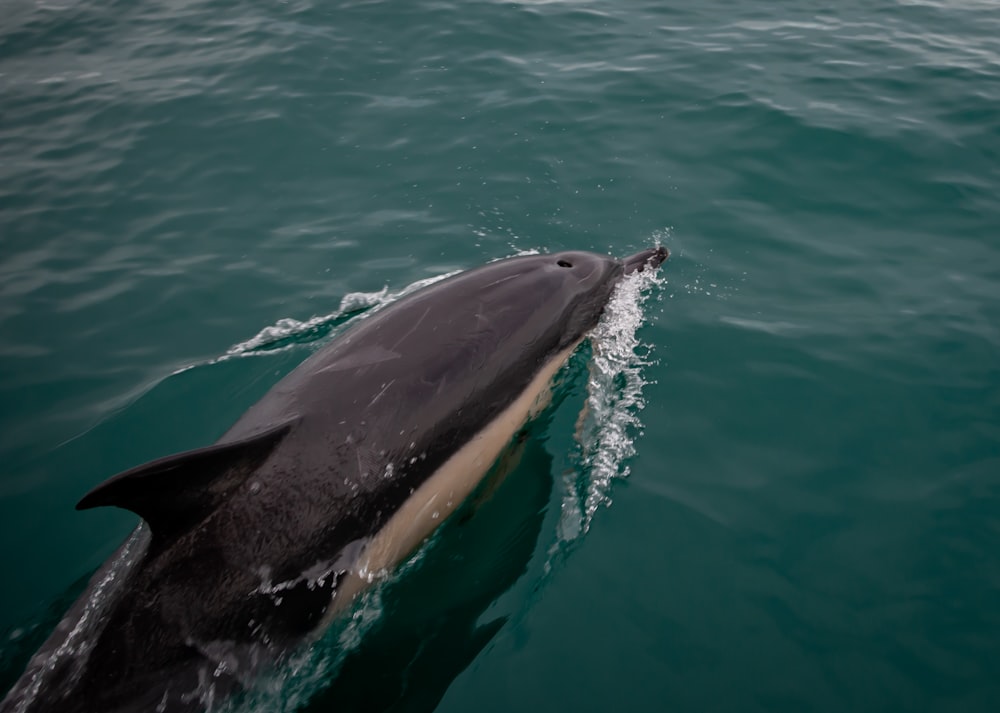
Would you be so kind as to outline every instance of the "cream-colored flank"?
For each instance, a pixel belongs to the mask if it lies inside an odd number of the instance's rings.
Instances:
[[[545,408],[551,398],[550,386],[554,376],[579,344],[582,339],[552,357],[535,376],[526,388],[507,408],[456,452],[410,496],[380,531],[375,534],[356,563],[338,586],[333,603],[329,609],[324,623],[345,609],[353,599],[379,576],[390,570],[418,547],[476,488],[520,428]]]

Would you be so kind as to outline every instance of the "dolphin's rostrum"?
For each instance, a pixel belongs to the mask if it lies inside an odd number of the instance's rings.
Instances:
[[[665,248],[654,248],[622,260],[583,252],[522,256],[494,262],[429,286],[360,321],[285,377],[211,446],[155,460],[115,476],[85,495],[77,509],[111,505],[132,510],[147,523],[100,569],[0,706],[0,711],[181,711],[210,709],[232,691],[251,685],[258,672],[314,635],[378,574],[403,560],[470,494],[514,435],[538,409],[553,375],[597,322],[618,281],[627,273],[657,266],[668,256]]]

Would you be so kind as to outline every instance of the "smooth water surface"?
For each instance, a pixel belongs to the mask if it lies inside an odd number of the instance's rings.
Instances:
[[[993,711],[1000,693],[1000,6],[987,0],[791,3],[633,0],[308,2],[193,0],[165,3],[6,0],[0,22],[0,560],[0,687],[6,690],[83,582],[136,524],[127,512],[72,510],[85,491],[119,470],[167,453],[210,443],[274,383],[381,292],[525,250],[589,249],[623,255],[661,241],[673,251],[636,334],[646,356],[626,478],[612,479],[584,532],[562,514],[599,472],[587,457],[609,453],[576,418],[589,392],[587,355],[573,360],[557,406],[533,429],[518,467],[466,524],[451,523],[407,571],[379,593],[336,675],[284,681],[267,705],[310,710]],[[599,385],[597,396],[614,402],[628,386],[626,377]],[[277,334],[280,348],[242,349],[260,333]]]

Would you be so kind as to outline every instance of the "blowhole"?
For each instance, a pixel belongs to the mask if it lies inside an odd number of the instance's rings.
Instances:
[[[567,268],[571,268],[573,264],[566,260],[562,259],[561,259],[557,261],[557,265],[560,267]]]

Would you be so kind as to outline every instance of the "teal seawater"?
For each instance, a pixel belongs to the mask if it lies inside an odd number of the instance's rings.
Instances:
[[[1000,5],[985,0],[794,3],[629,0],[364,2],[7,0],[0,21],[0,464],[0,688],[6,690],[87,577],[136,524],[128,513],[72,510],[81,494],[116,471],[164,454],[209,443],[311,349],[310,333],[249,359],[218,358],[280,320],[332,314],[347,294],[393,288],[523,250],[583,248],[625,254],[662,240],[674,252],[638,335],[652,350],[636,451],[585,535],[554,559],[563,474],[572,464],[586,365],[573,363],[574,386],[529,441],[520,467],[466,528],[451,522],[422,560],[381,596],[381,614],[335,681],[304,682],[310,710],[994,711],[1000,696]]]

